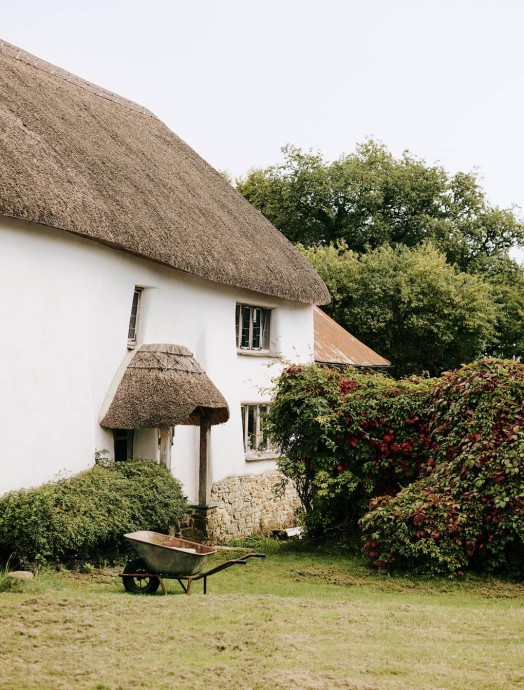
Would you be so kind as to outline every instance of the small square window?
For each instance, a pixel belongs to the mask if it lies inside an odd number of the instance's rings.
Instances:
[[[277,454],[275,446],[271,444],[268,438],[266,422],[266,418],[270,408],[270,404],[243,404],[241,409],[243,432],[244,451],[247,459],[262,459],[270,457],[275,457]]]
[[[133,296],[131,312],[128,331],[128,348],[134,348],[137,343],[137,338],[139,323],[140,305],[143,288],[139,287],[135,287]]]
[[[263,351],[269,351],[270,347],[270,332],[271,310],[266,308],[259,307],[248,305],[236,304],[236,336],[237,348],[240,350]]]

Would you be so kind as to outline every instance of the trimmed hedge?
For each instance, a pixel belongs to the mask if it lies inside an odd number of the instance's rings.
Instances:
[[[164,468],[147,460],[132,460],[127,462],[115,463],[108,467],[96,466],[73,477],[42,485],[36,488],[8,493],[0,498],[0,553],[4,559],[14,554],[21,563],[67,562],[73,560],[98,560],[101,553],[120,550],[123,546],[122,534],[142,529],[164,532],[180,522],[188,507],[179,482]]]

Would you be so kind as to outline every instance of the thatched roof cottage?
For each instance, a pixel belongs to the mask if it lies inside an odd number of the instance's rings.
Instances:
[[[263,420],[272,379],[279,370],[281,359],[311,361],[314,351],[313,305],[326,304],[330,299],[323,281],[293,246],[212,168],[148,110],[0,41],[0,280],[2,285],[0,363],[1,455],[0,492],[44,482],[63,472],[76,472],[92,464],[95,452],[105,449],[119,461],[136,455],[165,463],[180,478],[190,499],[206,507],[216,500],[215,538],[247,531],[289,518],[283,506],[270,503],[274,454],[263,436]],[[232,513],[251,503],[249,517],[232,521]],[[254,506],[254,495],[267,495],[266,510]]]

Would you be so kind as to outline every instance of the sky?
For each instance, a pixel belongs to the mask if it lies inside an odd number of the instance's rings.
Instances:
[[[524,163],[524,2],[520,0],[44,0],[0,0],[0,38],[138,103],[152,111],[214,167],[238,178],[254,167],[264,167],[281,161],[281,147],[287,143],[321,152],[329,161],[351,151],[369,136],[381,141],[398,157],[405,149],[430,164],[438,163],[450,172],[476,172],[491,204],[505,208],[516,204],[520,216],[524,216],[524,182],[521,170]],[[513,255],[524,262],[524,249]]]

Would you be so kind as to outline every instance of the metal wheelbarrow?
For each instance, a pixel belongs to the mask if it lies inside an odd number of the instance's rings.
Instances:
[[[160,586],[166,595],[164,579],[176,579],[186,594],[190,594],[192,581],[203,579],[203,592],[207,594],[207,578],[212,575],[234,565],[246,565],[248,558],[265,558],[265,554],[255,553],[248,553],[236,559],[226,561],[209,570],[202,572],[206,558],[217,551],[212,547],[151,531],[139,531],[123,535],[133,546],[140,558],[130,560],[126,565],[123,572],[119,574],[127,591],[134,594],[154,594]]]

